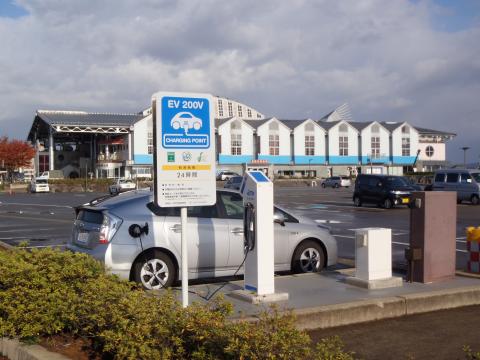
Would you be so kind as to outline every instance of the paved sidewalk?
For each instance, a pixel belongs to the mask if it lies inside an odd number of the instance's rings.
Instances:
[[[402,282],[403,286],[395,288],[372,290],[361,288],[345,283],[346,278],[353,275],[354,269],[340,269],[327,271],[317,274],[285,275],[275,277],[275,287],[277,292],[286,292],[290,295],[288,301],[278,303],[280,310],[292,310],[297,316],[298,327],[305,329],[325,328],[374,320],[399,317],[405,315],[480,304],[480,278],[457,275],[454,279],[428,284]],[[226,299],[234,305],[235,313],[233,318],[246,318],[253,321],[261,311],[268,308],[268,304],[254,305],[232,297],[228,294],[235,290],[242,289],[243,280],[229,282],[217,293],[223,293]],[[189,301],[205,302],[205,298],[214,292],[223,283],[216,283],[190,286]],[[181,294],[179,290],[179,299]]]

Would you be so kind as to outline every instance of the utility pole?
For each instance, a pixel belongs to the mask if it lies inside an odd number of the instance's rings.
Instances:
[[[471,147],[463,147],[460,149],[464,151],[464,168],[466,168],[466,154],[467,150]]]

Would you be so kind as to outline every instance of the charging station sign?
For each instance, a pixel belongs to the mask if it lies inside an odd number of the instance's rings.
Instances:
[[[212,205],[216,203],[215,154],[214,115],[213,102],[211,94],[181,93],[169,93],[161,92],[153,95],[152,100],[154,130],[155,156],[154,164],[155,168],[155,201],[158,206],[165,207],[180,207]]]

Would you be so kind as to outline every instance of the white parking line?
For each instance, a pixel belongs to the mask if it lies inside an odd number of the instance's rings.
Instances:
[[[55,230],[55,228],[46,228],[44,229],[33,229],[29,230],[23,229],[22,232],[31,231],[37,232],[40,231],[48,231]],[[14,232],[18,232],[20,230],[16,229],[11,229],[9,230],[0,230],[0,233]]]
[[[49,207],[68,208],[74,208],[71,206],[62,205],[58,205],[48,204],[50,205],[42,204],[38,204],[24,203],[20,203],[4,202],[6,203],[2,203],[2,205],[19,205],[30,206]]]
[[[347,238],[351,239],[355,239],[355,236],[345,235],[333,234],[334,237]],[[392,244],[403,245],[409,245],[409,243],[399,242],[392,241]],[[456,242],[461,243],[466,243],[466,241],[459,240],[457,239],[462,239],[462,237],[458,238],[457,238]],[[399,235],[405,235],[409,233],[401,233],[399,234],[393,234],[394,236]],[[464,250],[460,250],[458,251],[462,251]]]

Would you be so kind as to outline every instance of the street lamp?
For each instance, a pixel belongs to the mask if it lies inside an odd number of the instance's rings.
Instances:
[[[464,151],[464,168],[466,168],[466,154],[467,150],[471,147],[463,147],[460,149]]]

